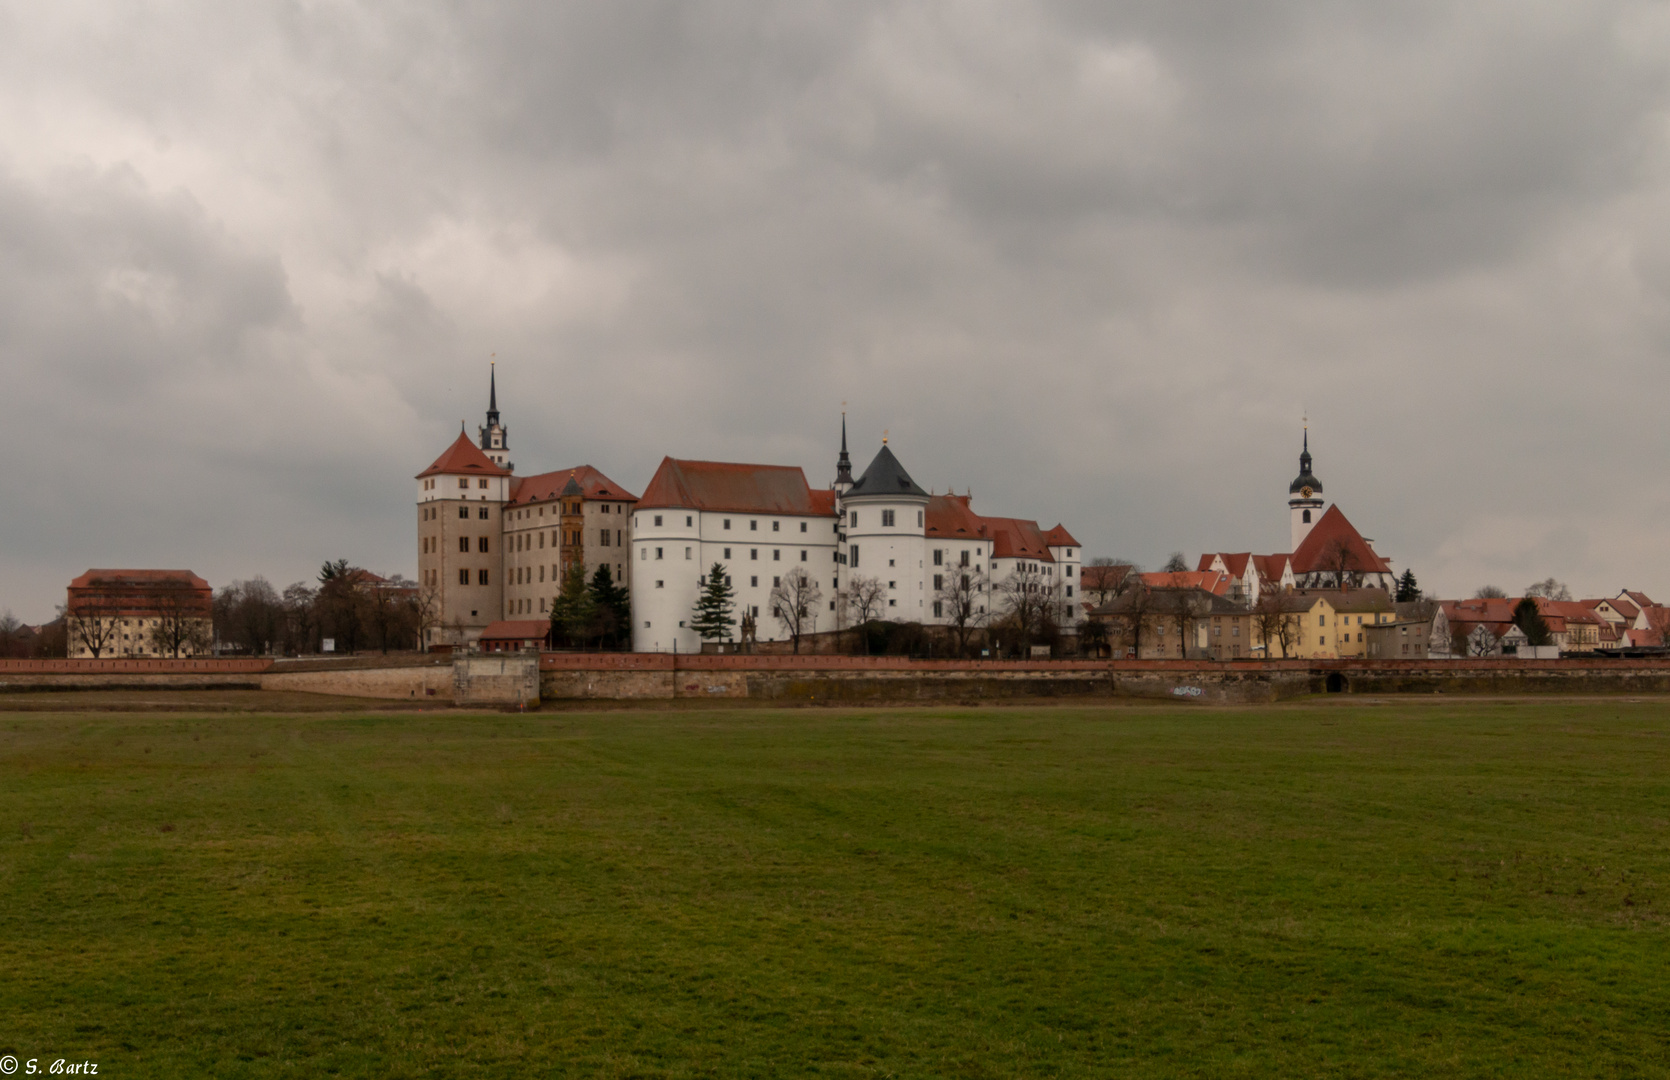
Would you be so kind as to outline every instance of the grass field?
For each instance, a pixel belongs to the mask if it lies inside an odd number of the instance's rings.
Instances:
[[[151,715],[139,713],[0,713],[0,1054],[100,1063],[100,1077],[367,1076],[1658,1076],[1670,1073],[1670,702],[1341,704],[1331,701],[1242,711],[1153,707],[462,714]]]

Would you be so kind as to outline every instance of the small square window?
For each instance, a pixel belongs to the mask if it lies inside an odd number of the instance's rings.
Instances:
[[[731,527],[731,519],[725,518],[727,519],[723,519],[722,526],[723,530],[729,530]]]
[[[725,559],[729,559],[732,557],[731,548],[727,547],[723,549],[723,556]]]
[[[758,548],[750,548],[750,560],[758,560]]]
[[[759,577],[756,575],[750,577],[750,587],[758,587]]]
[[[750,531],[758,531],[758,520],[750,520],[750,526],[749,524]]]
[[[655,585],[656,588],[659,589],[664,587],[664,580],[656,580]]]
[[[780,531],[780,521],[775,521],[775,519],[772,523],[772,531],[776,532]]]
[[[662,526],[663,522],[662,515],[654,515],[653,524],[657,527]]]

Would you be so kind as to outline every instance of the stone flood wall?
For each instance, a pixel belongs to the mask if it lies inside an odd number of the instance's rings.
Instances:
[[[262,672],[271,664],[267,660],[162,659],[59,659],[55,660],[0,660],[0,692],[39,692],[44,691],[164,689],[173,690],[219,689],[259,689]]]
[[[275,668],[259,676],[262,690],[302,692],[390,700],[399,699],[445,703],[451,703],[455,694],[452,663],[430,665],[406,665],[395,667],[367,667]]]
[[[539,655],[534,653],[488,653],[455,655],[452,667],[453,701],[459,705],[515,706],[519,707],[538,706],[541,696]]]

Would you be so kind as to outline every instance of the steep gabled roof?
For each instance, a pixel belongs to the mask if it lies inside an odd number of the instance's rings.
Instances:
[[[1646,608],[1656,606],[1643,592],[1635,591],[1625,590],[1623,596],[1627,597],[1640,608]]]
[[[900,496],[928,498],[929,494],[917,486],[894,455],[888,445],[884,444],[863,474],[843,496],[848,499],[876,496]]]
[[[564,493],[571,478],[578,486],[580,496],[589,501],[611,501],[636,502],[637,497],[590,465],[583,465],[516,479],[512,484],[510,506],[514,506],[552,500]]]
[[[1050,547],[1082,547],[1066,529],[1063,524],[1059,523],[1045,534],[1045,540]]]
[[[1332,553],[1341,548],[1347,555],[1346,571],[1359,573],[1390,572],[1390,565],[1377,555],[1335,503],[1327,509],[1292,555],[1293,571],[1299,574],[1333,570]]]
[[[638,509],[671,508],[805,516],[835,516],[833,492],[814,492],[807,483],[803,471],[798,467],[682,460],[666,457],[638,502]]]
[[[968,540],[989,538],[985,520],[970,509],[970,496],[949,494],[931,496],[925,511],[925,534],[929,537]]]
[[[1254,570],[1262,580],[1278,584],[1291,564],[1291,556],[1286,553],[1278,553],[1269,555],[1256,555],[1251,557]]]
[[[464,433],[460,433],[451,446],[428,468],[415,477],[421,479],[440,473],[488,476],[510,476],[510,472],[490,460]]]
[[[1055,561],[1043,534],[1035,522],[1020,519],[981,517],[993,544],[992,558],[997,559],[1013,558],[1050,562]]]

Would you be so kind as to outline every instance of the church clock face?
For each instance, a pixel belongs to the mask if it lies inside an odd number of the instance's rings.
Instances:
[[[1309,499],[1313,494],[1313,490],[1308,486],[1302,487],[1301,493],[1303,497]]]

